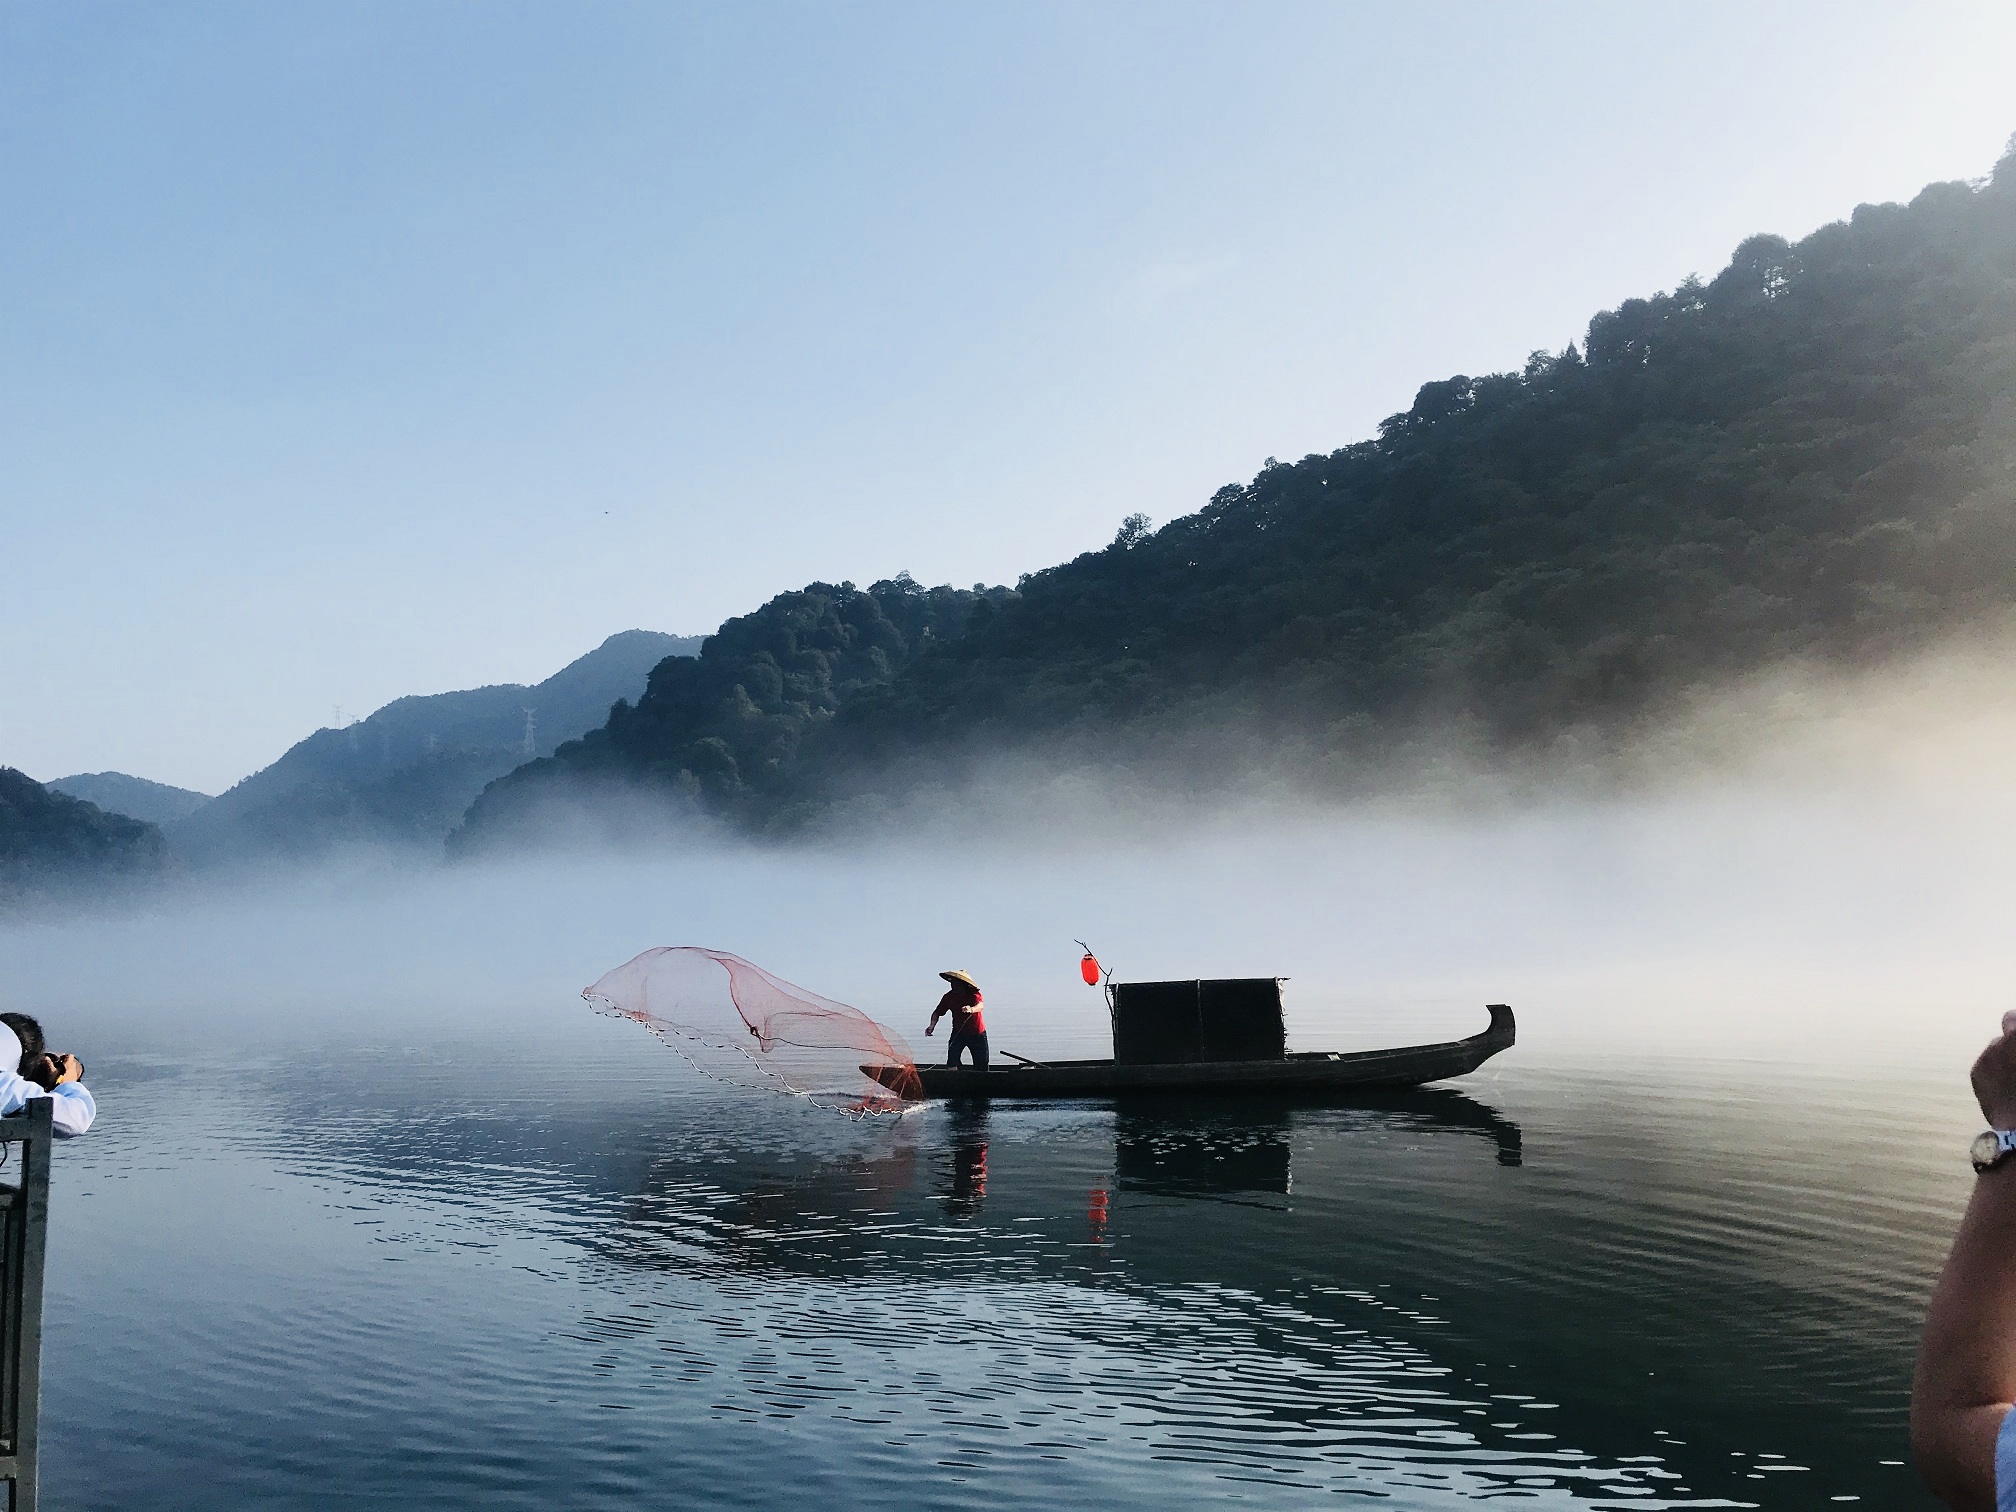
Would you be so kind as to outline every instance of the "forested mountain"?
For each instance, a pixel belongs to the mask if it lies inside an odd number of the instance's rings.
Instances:
[[[94,804],[54,792],[11,767],[0,767],[0,900],[71,883],[102,883],[112,877],[143,875],[158,869],[163,859],[162,834],[157,827],[122,815],[106,813]]]
[[[101,809],[157,825],[166,824],[186,817],[212,800],[209,795],[113,771],[60,777],[43,785],[51,790],[98,805]]]
[[[257,854],[303,856],[349,842],[437,846],[488,782],[527,760],[605,722],[615,701],[638,696],[652,667],[669,657],[691,657],[700,639],[636,630],[621,632],[537,685],[504,685],[399,699],[351,726],[318,730],[282,756],[166,830],[174,851],[198,863]]]
[[[1718,275],[1597,314],[1580,346],[1534,355],[1520,372],[1432,381],[1374,437],[1220,490],[1202,510],[1152,533],[1131,521],[1108,548],[980,595],[890,582],[863,591],[815,584],[726,627],[687,669],[661,677],[596,733],[493,787],[470,813],[463,844],[501,833],[541,794],[575,779],[637,782],[764,825],[900,781],[899,768],[986,750],[1049,750],[1062,741],[1249,730],[1335,774],[1407,732],[1455,724],[1482,750],[1541,749],[1570,731],[1613,738],[1683,697],[1791,655],[1844,664],[1886,656],[2016,605],[2016,158],[2006,158],[1989,184],[1936,184],[1907,205],[1868,206],[1796,243],[1753,236]]]
[[[905,576],[864,589],[818,583],[778,597],[752,614],[728,621],[702,645],[698,656],[659,662],[637,702],[617,702],[604,726],[493,783],[472,808],[468,833],[493,841],[533,816],[519,796],[541,792],[556,780],[655,784],[687,801],[729,812],[743,806],[753,795],[785,792],[804,741],[828,723],[837,710],[888,684],[920,655],[964,637],[974,620],[1015,597],[1007,588],[924,589]],[[465,849],[473,842],[457,831],[450,849]]]

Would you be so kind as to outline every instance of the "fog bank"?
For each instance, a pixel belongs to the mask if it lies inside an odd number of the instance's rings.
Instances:
[[[1032,1056],[1106,1053],[1103,1004],[1076,976],[1074,939],[1087,939],[1124,980],[1249,974],[1286,976],[1293,1046],[1335,1048],[1452,1037],[1481,1027],[1485,1002],[1510,1001],[1520,1013],[1521,1053],[1551,1056],[1654,1054],[1850,1059],[1959,1056],[1989,1033],[2013,992],[2005,923],[2016,910],[2016,701],[2003,689],[2006,645],[1997,639],[1850,678],[1790,666],[1681,709],[1617,762],[1578,765],[1571,750],[1485,773],[1450,739],[1446,766],[1425,765],[1378,796],[1339,802],[1280,775],[1241,785],[1212,801],[1112,774],[998,763],[969,785],[799,843],[737,841],[720,827],[659,822],[624,837],[606,814],[568,850],[448,865],[362,852],[312,870],[202,879],[91,914],[43,911],[0,922],[0,1000],[78,1029],[79,1052],[109,1054],[170,1041],[196,1018],[257,1040],[326,1037],[389,1045],[410,1024],[550,1023],[556,1046],[601,1034],[576,994],[599,974],[653,944],[708,944],[864,1010],[928,1051],[920,1032],[944,967],[968,969],[985,985],[997,1046]]]
[[[362,870],[185,897],[119,915],[48,917],[0,929],[0,993],[10,1005],[84,1027],[84,1053],[173,1039],[182,1020],[226,1018],[247,1036],[396,1038],[405,1023],[550,1019],[557,1044],[584,1033],[580,987],[648,945],[695,942],[733,951],[892,1025],[917,1045],[942,967],[964,967],[985,984],[996,1045],[1034,1056],[1105,1052],[1101,1000],[1076,980],[1074,938],[1088,939],[1123,978],[1285,975],[1294,1046],[1316,1048],[1447,1037],[1481,1027],[1485,1001],[1511,1001],[1521,1014],[1522,1049],[1551,1054],[1659,1052],[1889,1056],[1898,1046],[1979,1041],[2010,999],[2005,922],[2016,905],[2016,801],[1893,792],[1881,807],[1847,789],[1809,796],[1729,792],[1441,818],[1399,812],[1317,816],[1299,828],[1230,825],[1066,850],[896,843],[845,850],[710,848],[656,859],[575,857],[409,873]]]

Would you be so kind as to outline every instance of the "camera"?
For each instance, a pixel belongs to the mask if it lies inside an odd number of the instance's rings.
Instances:
[[[46,1090],[52,1091],[61,1080],[67,1055],[60,1053],[44,1053],[22,1068],[21,1073],[25,1078]]]

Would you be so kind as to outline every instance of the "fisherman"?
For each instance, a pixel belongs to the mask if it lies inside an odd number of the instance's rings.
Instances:
[[[0,1116],[17,1112],[30,1100],[46,1097],[52,1101],[52,1131],[61,1138],[85,1134],[95,1119],[95,1099],[82,1082],[83,1066],[73,1054],[48,1052],[42,1027],[32,1016],[15,1012],[0,1013],[0,1069]]]
[[[932,1036],[939,1018],[948,1013],[953,1015],[946,1064],[949,1068],[959,1066],[961,1048],[970,1048],[974,1068],[985,1071],[989,1064],[989,1048],[982,1009],[983,996],[975,980],[963,970],[949,970],[938,973],[950,985],[931,1015],[925,1031],[926,1038]]]

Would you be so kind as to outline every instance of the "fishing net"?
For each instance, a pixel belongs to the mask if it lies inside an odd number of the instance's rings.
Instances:
[[[796,986],[731,953],[684,946],[649,949],[584,989],[582,996],[600,1011],[639,1022],[706,1074],[734,1084],[784,1091],[853,1116],[900,1112],[923,1097],[913,1056],[900,1037],[857,1010]]]

